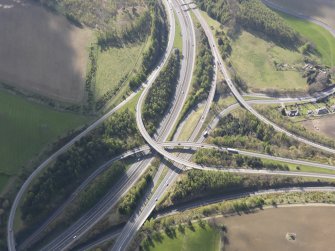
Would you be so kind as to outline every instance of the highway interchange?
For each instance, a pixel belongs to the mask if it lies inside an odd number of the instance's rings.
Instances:
[[[143,85],[144,89],[136,106],[136,120],[139,130],[149,146],[144,146],[114,158],[93,173],[70,197],[41,228],[36,233],[35,237],[39,235],[43,230],[57,215],[61,214],[66,205],[72,201],[76,195],[113,162],[141,152],[148,152],[152,149],[176,165],[176,169],[170,169],[154,193],[140,209],[139,214],[134,214],[131,221],[127,223],[115,243],[112,250],[124,250],[156,206],[157,200],[162,197],[166,190],[166,185],[173,183],[180,171],[190,168],[205,170],[213,170],[213,168],[198,165],[189,161],[189,154],[175,155],[167,151],[165,147],[208,148],[216,148],[202,143],[205,139],[201,133],[197,143],[193,143],[200,131],[211,106],[215,92],[216,86],[217,69],[221,70],[230,89],[240,104],[259,119],[276,130],[304,143],[334,154],[335,150],[315,143],[297,136],[281,128],[265,118],[254,110],[250,104],[262,101],[245,101],[231,80],[229,74],[221,57],[210,28],[194,5],[188,5],[182,0],[164,1],[169,18],[170,28],[168,44],[164,57],[149,77],[147,83]],[[191,9],[203,28],[209,41],[215,60],[215,75],[210,93],[206,103],[204,111],[193,132],[188,142],[178,142],[175,137],[173,142],[165,142],[169,136],[177,121],[187,96],[191,83],[195,60],[196,43],[194,27],[189,9]],[[149,135],[144,126],[141,113],[144,100],[150,87],[167,61],[172,50],[175,33],[175,13],[181,25],[183,37],[183,58],[180,75],[180,79],[177,85],[176,97],[173,101],[169,112],[160,125],[154,138]],[[83,236],[112,209],[122,196],[127,193],[149,166],[151,159],[149,158],[135,164],[127,171],[127,175],[121,179],[99,203],[69,228],[41,250],[63,250],[67,249]],[[86,129],[44,162],[30,175],[19,191],[13,203],[10,214],[7,231],[8,250],[16,250],[13,226],[16,211],[22,197],[32,181],[43,169],[61,154],[70,148],[73,144],[91,131],[135,97],[140,90],[137,90],[125,100]],[[310,173],[243,169],[223,169],[219,171],[256,174],[287,175],[335,179],[335,175]],[[302,165],[307,165],[334,170],[332,166],[296,160],[290,160],[282,158],[281,161]],[[274,159],[279,157],[257,154],[239,150],[239,154]],[[298,99],[287,99],[285,100],[266,100],[262,102],[294,102]],[[233,105],[222,112],[222,116],[238,106]],[[219,118],[215,118],[208,128],[214,128]],[[219,151],[228,149],[221,149],[216,147]]]

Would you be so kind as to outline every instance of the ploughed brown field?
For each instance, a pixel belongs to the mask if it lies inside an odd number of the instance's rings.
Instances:
[[[295,11],[302,14],[314,17],[315,18],[326,23],[335,29],[335,20],[334,16],[335,10],[335,1],[333,0],[270,0],[282,6]]]
[[[322,117],[318,119],[315,119],[302,122],[302,125],[306,128],[316,133],[319,133],[327,137],[331,138],[335,140],[335,115],[331,115],[331,116]]]
[[[91,42],[92,32],[88,29],[81,29],[73,25],[64,17],[53,13],[36,4],[29,0],[0,0],[0,82],[31,92],[37,93],[43,95],[62,101],[74,103],[78,103],[82,101],[84,97],[84,83],[88,61],[88,52],[87,48]]]
[[[251,214],[244,214],[240,216],[232,216],[224,218],[218,218],[217,220],[224,223],[227,228],[227,236],[229,244],[225,244],[225,251],[245,251],[243,250],[253,251],[333,251],[335,246],[334,230],[335,222],[335,207],[291,207],[285,208],[268,209]],[[292,233],[296,234],[296,240],[289,240],[285,237],[287,233]]]

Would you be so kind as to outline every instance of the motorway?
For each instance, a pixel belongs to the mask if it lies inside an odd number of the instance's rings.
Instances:
[[[172,118],[164,119],[159,130],[159,140],[165,141],[178,116],[177,115],[180,111],[186,98],[186,91],[188,91],[191,81],[195,58],[195,37],[193,29],[186,29],[189,34],[189,40],[184,40],[183,44],[185,48],[183,46],[183,55],[182,70],[181,71],[179,84],[182,86],[176,88],[183,91],[177,91],[177,97],[174,101],[172,107],[173,113],[169,113],[167,116]],[[66,231],[60,236],[47,245],[41,250],[63,250],[69,248],[73,243],[87,232],[93,226],[107,214],[112,207],[121,196],[108,200],[113,202],[112,204],[107,201],[100,204],[99,208],[104,208],[103,214],[100,210],[98,214],[93,210],[89,210],[90,215],[84,219],[84,217],[74,224],[76,227],[70,227],[71,231]],[[169,46],[173,46],[174,30],[174,17],[171,8],[167,7],[170,23],[173,28],[173,35],[171,31],[169,38]],[[182,18],[183,14],[179,11],[176,12],[182,27],[184,20]],[[149,89],[153,82],[151,81],[146,86],[145,90]],[[105,208],[105,204],[109,204],[109,207]],[[192,21],[188,23],[193,26]],[[75,240],[72,236],[76,236]]]
[[[133,93],[122,102],[110,111],[100,118],[93,123],[82,132],[75,137],[65,145],[53,154],[35,169],[25,182],[24,182],[16,196],[13,202],[10,212],[7,225],[7,245],[9,251],[16,251],[15,245],[16,246],[14,233],[13,229],[15,216],[18,206],[24,194],[33,180],[53,161],[60,155],[68,150],[74,143],[78,141],[104,122],[107,119],[125,105],[136,96],[140,89],[139,89]],[[157,72],[153,72],[154,73],[149,77],[151,78],[158,73]]]
[[[128,246],[138,230],[149,216],[155,207],[157,200],[166,190],[166,184],[170,184],[177,178],[178,174],[178,170],[174,169],[169,169],[167,173],[155,192],[146,204],[141,208],[139,213],[132,216],[131,220],[127,222],[115,244],[113,246],[113,250],[124,250]],[[180,22],[181,27],[185,27],[188,26],[188,30],[191,30],[193,34],[183,33],[183,40],[194,39],[193,44],[195,45],[195,36],[194,27],[191,16],[187,13],[185,14],[181,9],[178,1],[172,0],[170,2],[176,11],[177,13],[181,15],[184,22]],[[142,107],[150,87],[149,85],[142,93],[137,104],[136,111],[136,121],[139,129],[143,137],[144,133],[148,140],[149,139],[155,144],[157,144],[155,140],[150,137],[145,128],[143,123],[142,116]],[[175,115],[175,124],[177,121],[178,117],[186,99],[187,91],[183,94],[185,94],[185,98],[182,103],[180,103],[179,113]],[[193,57],[195,60],[195,49],[193,52]],[[170,133],[174,127],[170,127],[169,129]],[[183,51],[188,48],[183,47]],[[189,86],[191,83],[191,78],[189,81]]]
[[[26,242],[34,242],[38,235],[45,230],[48,225],[59,215],[63,212],[64,208],[72,202],[76,198],[78,194],[86,188],[95,178],[110,166],[116,161],[124,159],[135,155],[142,154],[148,155],[150,151],[150,147],[147,144],[138,148],[130,150],[120,155],[113,158],[102,165],[94,172],[74,191],[66,202],[38,229]],[[330,170],[335,170],[334,166],[312,162],[279,157],[236,149],[235,150],[241,155],[255,157],[272,160],[278,161],[291,164],[315,167]],[[160,144],[165,148],[173,149],[176,148],[180,148],[196,150],[200,148],[207,149],[216,149],[216,150],[228,152],[228,148],[220,147],[213,145],[201,143],[183,142],[167,142]],[[144,169],[138,162],[136,165],[132,166],[122,178],[120,183],[121,184],[132,177],[135,179],[140,176]],[[112,190],[113,192],[120,190],[120,185],[115,185]],[[28,245],[24,243],[20,245],[20,249],[24,249]]]
[[[107,119],[125,105],[131,100],[140,92],[141,88],[139,88],[122,102],[113,109],[104,115],[88,127],[82,132],[78,135],[56,152],[53,154],[39,166],[36,169],[28,178],[21,187],[14,200],[11,208],[7,226],[7,243],[9,251],[16,251],[16,246],[13,228],[15,215],[19,204],[21,200],[23,195],[27,190],[33,179],[37,177],[39,173],[60,155],[66,151],[76,142],[82,138],[104,122]],[[173,43],[175,35],[175,24],[174,17],[173,13],[169,12],[170,24],[170,30],[168,44],[164,55],[162,59],[158,64],[157,68],[151,73],[147,80],[147,83],[150,84],[156,79],[160,71],[163,67],[167,61],[170,54],[173,48]],[[142,87],[147,84],[143,83]]]
[[[287,188],[273,189],[253,191],[243,192],[235,194],[227,195],[219,195],[214,197],[208,198],[204,198],[196,201],[190,202],[170,208],[158,213],[154,218],[157,219],[176,214],[180,213],[184,211],[225,201],[239,199],[247,197],[252,197],[265,195],[272,194],[291,193],[308,192],[335,192],[335,187],[289,187]],[[114,229],[116,230],[96,240],[78,249],[74,249],[77,251],[82,251],[89,250],[95,248],[104,243],[120,235],[122,229]],[[305,205],[308,206],[308,203]]]
[[[156,140],[160,142],[164,142],[166,140],[175,124],[186,100],[191,84],[194,67],[195,58],[196,52],[196,43],[195,32],[192,20],[185,17],[179,8],[175,5],[173,1],[169,1],[171,2],[166,2],[170,11],[174,9],[179,21],[181,29],[182,39],[182,54],[183,62],[181,65],[180,73],[180,77],[178,82],[176,88],[175,96],[170,107],[169,112],[162,121],[155,135]],[[150,89],[150,85],[146,87],[146,91]],[[160,135],[162,139],[157,140],[158,135]]]
[[[62,214],[69,204],[73,202],[77,197],[78,194],[88,187],[88,185],[115,162],[126,158],[132,156],[139,154],[149,154],[151,149],[147,146],[145,146],[140,148],[131,150],[124,153],[111,159],[99,167],[88,177],[81,184],[69,197],[63,204],[59,206],[57,210],[46,220],[44,222],[40,227],[19,245],[18,250],[25,250],[32,245],[41,239],[44,232],[55,219]],[[122,176],[117,184],[108,192],[109,196],[113,196],[115,192],[121,189],[123,183],[128,182],[128,184],[134,184],[145,170],[141,162],[133,165],[128,169],[126,173]]]
[[[179,205],[168,208],[166,210],[162,210],[162,212],[157,214],[155,218],[160,218],[175,214],[183,211],[208,205],[226,201],[229,200],[234,200],[248,197],[252,197],[273,194],[291,193],[314,192],[335,192],[335,187],[305,187],[291,187],[272,189],[261,190],[249,191],[233,194],[226,195],[224,194],[215,196],[208,198],[204,198],[196,201],[188,202],[182,205]]]
[[[182,166],[204,170],[213,170],[213,168],[200,166],[167,152],[162,145],[157,142],[149,136],[144,127],[141,115],[141,108],[148,90],[161,69],[165,63],[172,49],[171,42],[171,36],[174,36],[174,18],[170,8],[168,8],[171,30],[169,37],[169,44],[163,61],[161,61],[158,67],[150,76],[148,80],[148,84],[142,94],[136,108],[136,120],[141,133],[150,146],[166,158]],[[278,131],[282,132],[295,139],[328,152],[335,153],[335,150],[309,141],[294,135],[287,131],[279,127],[256,112],[249,104],[252,101],[246,102],[240,94],[232,82],[227,71],[224,66],[224,63],[217,48],[212,34],[207,24],[203,19],[198,10],[193,11],[203,27],[211,45],[212,50],[215,57],[215,61],[222,71],[230,89],[239,102],[243,106],[263,122],[272,126]],[[62,153],[66,151],[72,144],[84,136],[114,113],[135,96],[136,91],[124,101],[90,126],[39,166],[32,174],[23,185],[15,199],[10,214],[7,231],[8,235],[8,244],[9,250],[15,250],[15,243],[13,230],[13,225],[14,217],[19,201],[31,182],[37,175],[42,170],[53,160]],[[163,135],[166,137],[160,137],[162,142],[164,142],[169,132],[175,123],[185,101],[189,88],[194,64],[182,64],[181,74],[184,78],[180,82],[180,87],[177,87],[177,94],[185,94],[177,96],[170,113],[163,122],[160,130],[158,130],[158,135]],[[124,245],[128,243],[132,236],[144,222],[154,208],[156,201],[166,190],[166,184],[170,184],[177,177],[178,173],[170,171],[156,191],[152,199],[148,203],[147,208],[136,221],[137,225],[125,230],[127,235],[122,235],[122,237],[113,250],[123,250]],[[193,29],[193,25],[189,13],[184,14],[178,5],[173,1],[178,17],[180,21],[183,32],[183,48],[186,47],[185,54],[186,59],[194,62],[195,52],[195,38],[189,28]],[[78,228],[74,232],[63,234],[61,238],[57,238],[53,243],[56,245],[46,246],[44,250],[62,250],[70,246],[75,240],[73,236],[79,237],[84,235],[97,220],[97,219],[81,226],[78,233]],[[290,172],[290,174],[285,174],[285,172],[260,170],[230,169],[225,169],[224,171],[238,173],[292,175],[305,176],[300,172]],[[334,179],[335,175],[321,174],[312,174],[306,173],[305,177],[323,177]],[[126,186],[123,186],[120,193],[116,195],[115,200],[121,197],[131,185],[129,181]],[[210,100],[216,89],[210,94],[207,103],[211,102]],[[144,167],[149,163],[144,163],[142,170],[146,169]],[[110,209],[111,205],[109,205],[104,211]],[[186,147],[200,147],[196,145]],[[189,47],[193,48],[193,52],[190,51]],[[202,138],[197,142],[201,142]],[[254,157],[256,153],[252,153]],[[179,1],[183,4],[185,2]]]
[[[100,118],[93,123],[82,132],[75,137],[65,145],[53,154],[35,169],[34,171],[28,178],[21,187],[14,200],[11,208],[7,226],[7,243],[9,251],[16,251],[16,246],[13,228],[14,224],[15,215],[19,204],[24,194],[27,190],[32,181],[38,176],[41,172],[45,168],[60,155],[68,150],[74,143],[78,141],[100,125],[112,115],[119,110],[135,97],[140,91],[145,84],[144,82],[141,87],[134,92],[118,105]],[[174,38],[175,30],[175,24],[172,20],[171,25],[169,41],[170,46],[167,47],[165,54],[163,58],[159,63],[157,68],[150,75],[147,80],[148,83],[152,83],[157,77],[160,71],[167,61],[168,57],[172,51],[173,45],[171,42]],[[172,13],[173,20],[175,19]]]
[[[302,142],[335,154],[335,150],[315,143],[299,137],[285,130],[268,120],[258,113],[246,102],[233,84],[225,67],[210,29],[207,24],[203,19],[199,11],[192,8],[196,16],[210,41],[210,45],[215,49],[215,57],[219,62],[220,67],[222,71],[230,89],[241,105],[247,109],[259,119],[265,123],[271,125],[276,130],[282,132],[291,137]],[[157,200],[161,197],[165,190],[164,190],[163,186],[174,180],[177,175],[178,174],[170,173],[165,177],[169,177],[161,183],[162,185],[157,190],[150,201],[137,219],[128,223],[123,230],[113,247],[112,250],[117,251],[126,249],[126,248],[135,234],[150,214],[154,208]],[[136,121],[139,129],[146,142],[159,153],[169,160],[182,166],[186,166],[197,169],[206,170],[211,169],[207,167],[200,167],[197,165],[167,152],[153,139],[150,136],[145,129],[142,118],[141,109],[146,95],[149,89],[145,89],[142,94],[137,104]],[[250,170],[226,169],[223,171],[236,173],[243,172],[253,174],[276,174],[283,175],[285,172],[277,171],[272,171],[270,172],[262,170]],[[319,174],[300,174],[300,176],[309,177],[321,177],[335,178],[335,175]],[[288,175],[297,175],[292,173]]]

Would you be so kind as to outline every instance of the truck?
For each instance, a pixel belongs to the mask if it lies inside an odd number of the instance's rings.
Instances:
[[[228,153],[234,154],[238,154],[239,153],[238,150],[231,148],[227,148]]]

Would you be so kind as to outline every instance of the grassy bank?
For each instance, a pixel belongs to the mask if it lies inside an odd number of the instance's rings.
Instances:
[[[288,15],[281,13],[277,13],[281,16],[298,32],[309,40],[315,44],[317,49],[320,54],[322,61],[322,63],[328,66],[333,67],[335,66],[335,39],[330,32],[319,26],[311,22],[304,20],[298,19]]]
[[[277,46],[250,33],[243,30],[241,34],[236,40],[232,42],[232,48],[231,61],[233,66],[237,72],[247,83],[250,88],[255,90],[276,89],[282,91],[288,90],[286,91],[298,90],[302,91],[306,89],[307,85],[305,80],[298,71],[292,69],[283,71],[278,71],[275,66],[275,62],[281,64],[286,64],[291,66],[296,65],[303,65],[303,57],[299,52],[293,51]]]
[[[128,83],[127,78],[132,71],[138,69],[140,66],[142,55],[143,50],[146,44],[147,43],[138,43],[119,48],[115,47],[111,47],[104,51],[99,50],[97,58],[96,88],[95,89],[97,99],[103,96],[107,91],[116,89],[120,85],[124,82]]]

